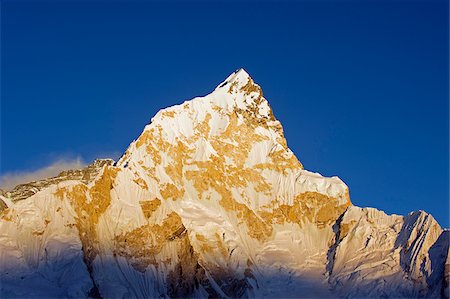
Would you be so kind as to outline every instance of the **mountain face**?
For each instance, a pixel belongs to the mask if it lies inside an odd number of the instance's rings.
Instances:
[[[422,211],[412,213],[406,216],[388,215],[379,210],[352,206],[348,188],[338,177],[327,178],[305,170],[287,145],[280,122],[276,120],[259,86],[241,69],[231,75],[210,94],[159,111],[142,133],[129,147],[119,161],[99,160],[85,169],[65,172],[55,178],[18,186],[13,191],[0,193],[2,208],[0,215],[0,253],[1,297],[101,297],[105,298],[208,297],[267,297],[271,298],[304,297],[448,297],[449,273],[449,231],[442,229],[432,216]]]

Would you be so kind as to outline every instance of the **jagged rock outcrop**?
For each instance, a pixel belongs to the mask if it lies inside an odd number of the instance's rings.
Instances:
[[[347,186],[337,177],[327,178],[305,170],[287,145],[281,124],[275,118],[260,88],[243,69],[231,75],[210,94],[160,111],[116,163],[100,161],[83,170],[65,172],[56,178],[19,186],[5,196],[8,208],[0,213],[0,271],[2,279],[1,297],[85,297],[89,296],[154,298],[159,297],[380,297],[439,297],[448,293],[448,231],[443,231],[431,215],[419,211],[407,216],[387,215],[376,209],[352,207]]]
[[[82,182],[86,184],[93,180],[103,168],[103,166],[107,165],[111,165],[115,162],[111,159],[97,159],[91,164],[84,168],[80,169],[75,169],[71,170],[63,171],[55,177],[36,181],[18,185],[10,191],[0,190],[0,196],[6,197],[13,201],[13,202],[25,199],[35,194],[41,190],[51,185],[56,184],[60,182],[72,180],[77,180]]]

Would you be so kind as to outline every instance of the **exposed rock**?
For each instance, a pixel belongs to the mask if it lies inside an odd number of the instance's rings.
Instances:
[[[5,191],[0,189],[0,195],[10,198],[14,202],[25,199],[35,194],[41,190],[49,186],[56,184],[60,182],[71,180],[75,180],[80,181],[86,184],[92,181],[97,175],[104,165],[111,165],[115,162],[111,159],[96,159],[93,163],[82,169],[79,169],[63,171],[55,177],[37,181],[31,182],[25,184],[21,184],[17,186],[10,191]]]

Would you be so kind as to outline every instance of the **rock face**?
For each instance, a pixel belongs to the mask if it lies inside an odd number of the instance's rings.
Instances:
[[[118,161],[97,161],[86,169],[65,172],[56,178],[19,186],[10,192],[3,192],[0,199],[6,208],[0,214],[0,257],[1,297],[135,297],[144,298],[167,297],[272,297],[439,297],[448,295],[448,230],[443,230],[430,214],[420,211],[407,216],[387,215],[375,209],[354,207],[351,203],[347,186],[337,177],[328,178],[305,170],[287,145],[281,124],[275,118],[259,86],[241,69],[231,75],[210,94],[160,111]]]
[[[96,159],[92,164],[87,167],[83,169],[70,170],[61,172],[57,177],[50,178],[46,179],[18,185],[13,190],[9,191],[5,191],[0,189],[0,196],[6,197],[14,201],[18,201],[30,197],[41,190],[53,184],[58,184],[59,182],[71,180],[78,180],[86,184],[95,178],[105,165],[111,165],[115,162],[111,159]]]

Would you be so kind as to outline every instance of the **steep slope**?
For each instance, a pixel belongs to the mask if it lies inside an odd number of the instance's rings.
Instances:
[[[281,125],[274,117],[261,89],[243,69],[232,74],[210,94],[160,111],[116,163],[95,164],[88,170],[73,171],[53,179],[16,188],[17,192],[4,193],[4,201],[8,208],[1,212],[0,231],[0,265],[2,297],[81,297],[89,296],[116,297],[294,297],[367,296],[408,297],[415,296],[441,296],[448,285],[448,275],[444,270],[448,255],[448,236],[430,215],[420,212],[403,217],[394,215],[388,216],[374,209],[361,209],[351,205],[347,186],[337,177],[328,178],[306,171],[287,146]]]
[[[372,208],[360,208],[352,206],[343,215],[336,225],[338,229],[336,241],[330,252],[332,256],[329,267],[330,275],[329,280],[332,287],[341,295],[354,294],[364,297],[391,297],[394,293],[396,297],[440,297],[446,294],[442,288],[445,260],[448,254],[448,231],[443,231],[439,225],[432,216],[422,211],[412,213],[405,217],[394,215],[389,216],[382,212]]]

